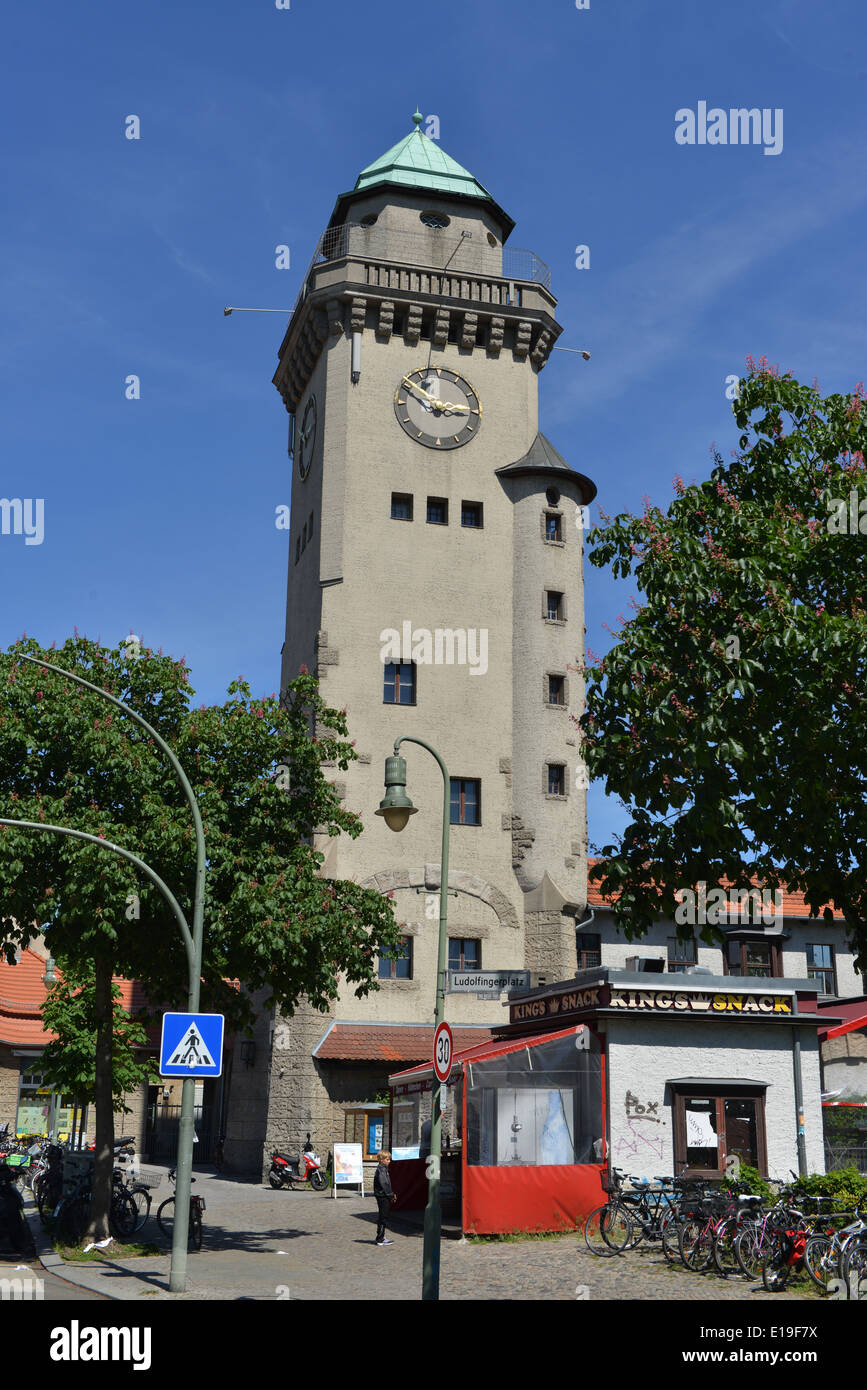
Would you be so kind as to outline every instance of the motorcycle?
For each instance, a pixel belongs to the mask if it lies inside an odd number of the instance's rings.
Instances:
[[[278,1190],[284,1187],[294,1188],[296,1185],[308,1182],[315,1191],[323,1191],[328,1184],[326,1175],[322,1169],[320,1159],[314,1151],[309,1132],[301,1155],[294,1155],[281,1151],[274,1151],[271,1155],[271,1167],[268,1176],[271,1187]]]

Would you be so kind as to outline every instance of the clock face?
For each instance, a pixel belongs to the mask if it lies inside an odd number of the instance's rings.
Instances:
[[[299,476],[303,481],[308,476],[312,461],[316,437],[317,417],[317,410],[315,397],[310,395],[303,414],[300,431],[296,442]]]
[[[419,368],[403,377],[394,395],[394,408],[398,421],[410,438],[427,447],[442,450],[454,449],[471,441],[479,433],[482,417],[482,406],[477,394],[467,381],[451,369],[440,367]]]

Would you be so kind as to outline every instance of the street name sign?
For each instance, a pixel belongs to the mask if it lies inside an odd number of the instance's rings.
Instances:
[[[468,970],[458,971],[449,971],[449,992],[458,993],[483,993],[491,997],[498,997],[501,993],[520,988],[530,988],[530,971],[517,970],[472,971]]]
[[[215,1077],[221,1075],[224,1028],[224,1016],[219,1014],[189,1013],[167,1013],[163,1015],[160,1055],[159,1075],[169,1077]]]

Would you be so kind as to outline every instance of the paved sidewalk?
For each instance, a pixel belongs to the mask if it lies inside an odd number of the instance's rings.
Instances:
[[[152,1217],[136,1239],[165,1247],[165,1255],[123,1259],[123,1247],[99,1265],[77,1265],[61,1261],[50,1248],[31,1200],[28,1215],[44,1268],[81,1287],[115,1299],[141,1302],[199,1300],[401,1301],[421,1298],[422,1232],[418,1225],[392,1217],[389,1234],[395,1244],[384,1248],[375,1247],[376,1208],[372,1196],[316,1194],[311,1191],[274,1191],[258,1183],[196,1171],[196,1189],[206,1201],[203,1250],[189,1253],[186,1293],[168,1293],[169,1247],[154,1221],[157,1206],[171,1192],[167,1182],[153,1193]],[[669,1267],[658,1250],[637,1251],[621,1258],[599,1259],[589,1254],[581,1237],[571,1234],[556,1239],[497,1242],[442,1241],[441,1292],[442,1300],[656,1300],[687,1299],[691,1301],[786,1300],[803,1297],[800,1293],[769,1294],[740,1278],[725,1280]]]

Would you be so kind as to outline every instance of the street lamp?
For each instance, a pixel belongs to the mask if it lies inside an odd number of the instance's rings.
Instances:
[[[445,1000],[444,982],[447,958],[447,920],[450,808],[450,780],[444,760],[431,745],[418,738],[403,737],[394,742],[394,756],[387,758],[385,765],[385,796],[375,814],[381,816],[392,830],[400,832],[417,809],[406,793],[406,761],[397,754],[402,742],[414,743],[424,748],[435,758],[442,772],[444,785],[440,885],[440,907],[435,1018],[436,1027],[443,1021]],[[432,1085],[432,1108],[430,1153],[428,1157],[428,1201],[425,1209],[423,1247],[423,1282],[422,1297],[424,1301],[438,1301],[441,1239],[440,1175],[441,1145],[442,1084],[434,1073]]]

